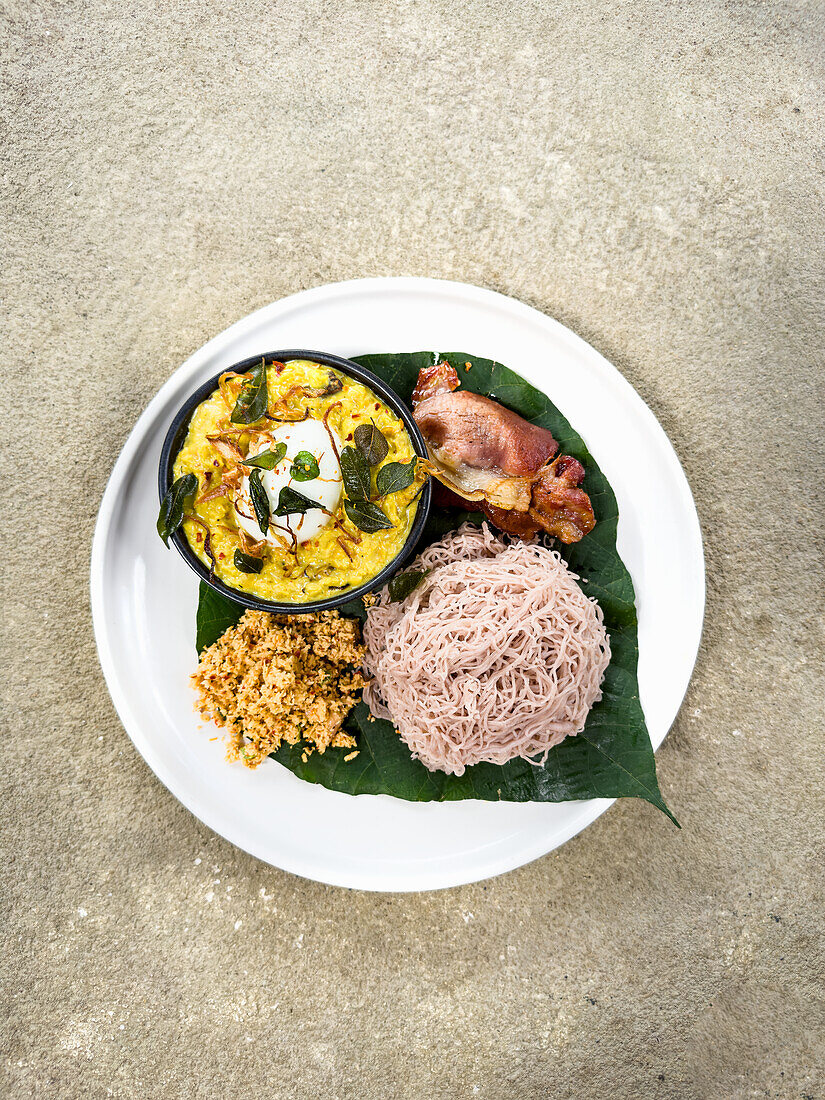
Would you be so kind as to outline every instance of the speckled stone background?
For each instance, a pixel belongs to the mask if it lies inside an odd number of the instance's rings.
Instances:
[[[823,500],[823,7],[818,3],[489,2],[316,0],[195,2],[5,0],[2,48],[2,208],[3,706],[3,1095],[11,1097],[395,1098],[816,1098],[823,1096],[823,571],[818,552]],[[658,756],[662,787],[684,826],[680,833],[643,803],[623,802],[560,851],[491,883],[417,896],[372,896],[311,884],[260,864],[203,828],[152,776],[116,719],[96,660],[86,581],[93,522],[110,467],[141,409],[178,364],[226,325],[280,296],[329,281],[380,274],[422,274],[466,280],[516,296],[564,321],[611,359],[655,410],[687,468],[705,532],[709,583],[705,643],[683,711]]]

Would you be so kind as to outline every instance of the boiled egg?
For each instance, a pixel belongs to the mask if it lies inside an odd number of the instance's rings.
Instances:
[[[266,439],[250,448],[248,457],[254,457],[266,450],[274,450],[279,442],[286,445],[286,453],[273,470],[260,470],[261,482],[269,500],[272,517],[270,530],[265,534],[258,525],[250,495],[248,475],[243,477],[235,506],[237,522],[253,539],[266,541],[272,546],[283,545],[283,541],[303,543],[317,535],[333,518],[327,514],[336,512],[342,493],[342,474],[330,436],[340,454],[342,444],[336,433],[317,420],[308,419],[297,423],[284,425],[271,431],[273,443]],[[276,516],[281,489],[287,486],[319,504],[319,508],[310,509],[303,513],[292,513],[285,516]],[[299,452],[307,452],[316,460],[319,470],[318,476],[309,480],[296,480],[290,472]]]

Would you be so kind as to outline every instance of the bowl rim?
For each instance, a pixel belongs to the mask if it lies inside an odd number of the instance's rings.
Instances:
[[[170,423],[162,445],[158,469],[158,494],[161,502],[171,486],[174,462],[185,439],[191,417],[197,407],[217,388],[220,377],[229,371],[245,373],[263,359],[268,363],[303,359],[340,370],[367,386],[386,402],[402,420],[419,457],[426,458],[428,453],[425,441],[413,418],[411,411],[400,397],[383,379],[351,360],[333,354],[303,349],[289,349],[280,351],[258,353],[226,367],[196,388],[180,407]],[[432,497],[432,483],[428,478],[420,495],[417,514],[403,546],[379,573],[363,584],[333,596],[307,603],[282,602],[263,599],[233,588],[211,574],[191,548],[181,526],[170,538],[181,557],[205,584],[224,597],[246,608],[280,614],[308,614],[340,607],[384,586],[412,555],[422,534],[430,512]]]

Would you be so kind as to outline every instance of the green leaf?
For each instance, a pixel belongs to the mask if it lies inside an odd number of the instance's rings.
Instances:
[[[261,452],[257,455],[253,457],[248,457],[243,460],[243,464],[248,467],[258,468],[268,470],[274,469],[286,454],[287,448],[285,443],[279,441],[273,449],[268,449]]]
[[[343,481],[347,497],[352,501],[368,501],[370,494],[370,470],[366,459],[362,453],[353,447],[347,446],[342,449],[340,456],[340,463]]]
[[[415,477],[416,458],[415,457],[408,463],[390,462],[380,468],[376,476],[376,494],[381,497],[403,490],[413,484]]]
[[[168,539],[181,525],[187,500],[191,498],[198,489],[198,477],[194,474],[190,473],[177,478],[162,500],[156,525],[158,533],[168,548]]]
[[[387,586],[390,602],[399,602],[406,598],[411,592],[415,590],[432,570],[410,570],[406,572],[397,574],[391,578]]]
[[[236,569],[243,573],[252,574],[257,574],[262,571],[264,563],[263,559],[246,553],[237,548],[234,553],[233,560]]]
[[[354,442],[357,449],[363,456],[370,467],[378,466],[387,456],[389,451],[389,445],[383,433],[372,423],[360,425],[354,431]]]
[[[300,482],[313,480],[319,477],[320,471],[318,462],[314,456],[308,451],[302,450],[296,454],[290,470],[290,474],[293,479]]]
[[[606,797],[640,797],[672,817],[661,796],[656,777],[655,760],[639,700],[637,677],[637,622],[632,581],[615,547],[618,511],[613,491],[582,440],[549,398],[502,364],[461,353],[422,352],[362,356],[356,360],[409,400],[420,368],[445,359],[458,369],[463,388],[486,394],[495,392],[504,404],[536,423],[551,429],[563,453],[574,455],[586,467],[584,489],[589,493],[598,522],[594,530],[576,545],[553,544],[583,581],[583,590],[601,604],[613,654],[602,685],[603,697],[590,713],[584,731],[552,749],[542,767],[517,759],[503,766],[480,764],[467,769],[461,778],[430,771],[414,759],[389,722],[372,718],[362,702],[348,716],[343,727],[358,740],[359,755],[348,763],[342,758],[352,750],[331,748],[301,760],[301,746],[282,746],[273,757],[301,778],[347,794],[387,794],[413,801],[476,799],[551,802]],[[418,549],[466,522],[482,522],[481,513],[433,508]],[[361,600],[347,603],[341,613],[364,618]],[[466,373],[462,366],[470,359],[474,368]]]
[[[268,532],[271,512],[269,497],[261,481],[261,474],[259,470],[252,470],[249,480],[250,495],[257,522],[264,535]]]
[[[374,533],[383,529],[391,529],[393,525],[384,512],[376,505],[368,501],[358,501],[344,500],[344,509],[347,516],[354,525],[366,533]]]
[[[237,623],[246,609],[241,605],[220,594],[202,581],[199,588],[199,600],[197,612],[197,624],[196,647],[199,654],[206,648],[219,639],[225,630]]]
[[[275,510],[275,515],[281,517],[291,514],[304,513],[312,509],[317,509],[323,507],[316,501],[312,500],[289,486],[285,486],[280,490],[278,506]]]
[[[267,410],[268,400],[267,379],[265,361],[262,359],[260,364],[256,365],[251,372],[251,378],[242,389],[238,397],[230,418],[232,423],[248,425],[257,422],[263,418]]]
[[[366,618],[366,608],[364,604],[363,599],[359,597],[350,600],[337,608],[341,615],[351,618],[358,618],[363,622]]]

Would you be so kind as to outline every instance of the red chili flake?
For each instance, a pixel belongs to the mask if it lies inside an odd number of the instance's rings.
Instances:
[[[196,536],[196,541],[200,543],[203,539],[203,535],[199,532]]]
[[[375,405],[375,409],[378,410],[380,409],[380,403],[376,403]]]
[[[219,553],[219,558],[223,559],[225,558],[225,554],[223,553]]]
[[[208,483],[211,479],[212,475],[212,471],[211,471],[206,470],[204,474],[205,479]]]
[[[351,433],[346,437],[347,441],[348,441],[352,440],[353,436],[353,434]]]
[[[213,466],[217,467],[219,464],[217,460],[213,460]]]
[[[274,364],[275,368],[276,375],[280,375],[284,369],[285,364],[279,362]]]
[[[354,413],[353,416],[353,420],[360,418],[358,413]]]

